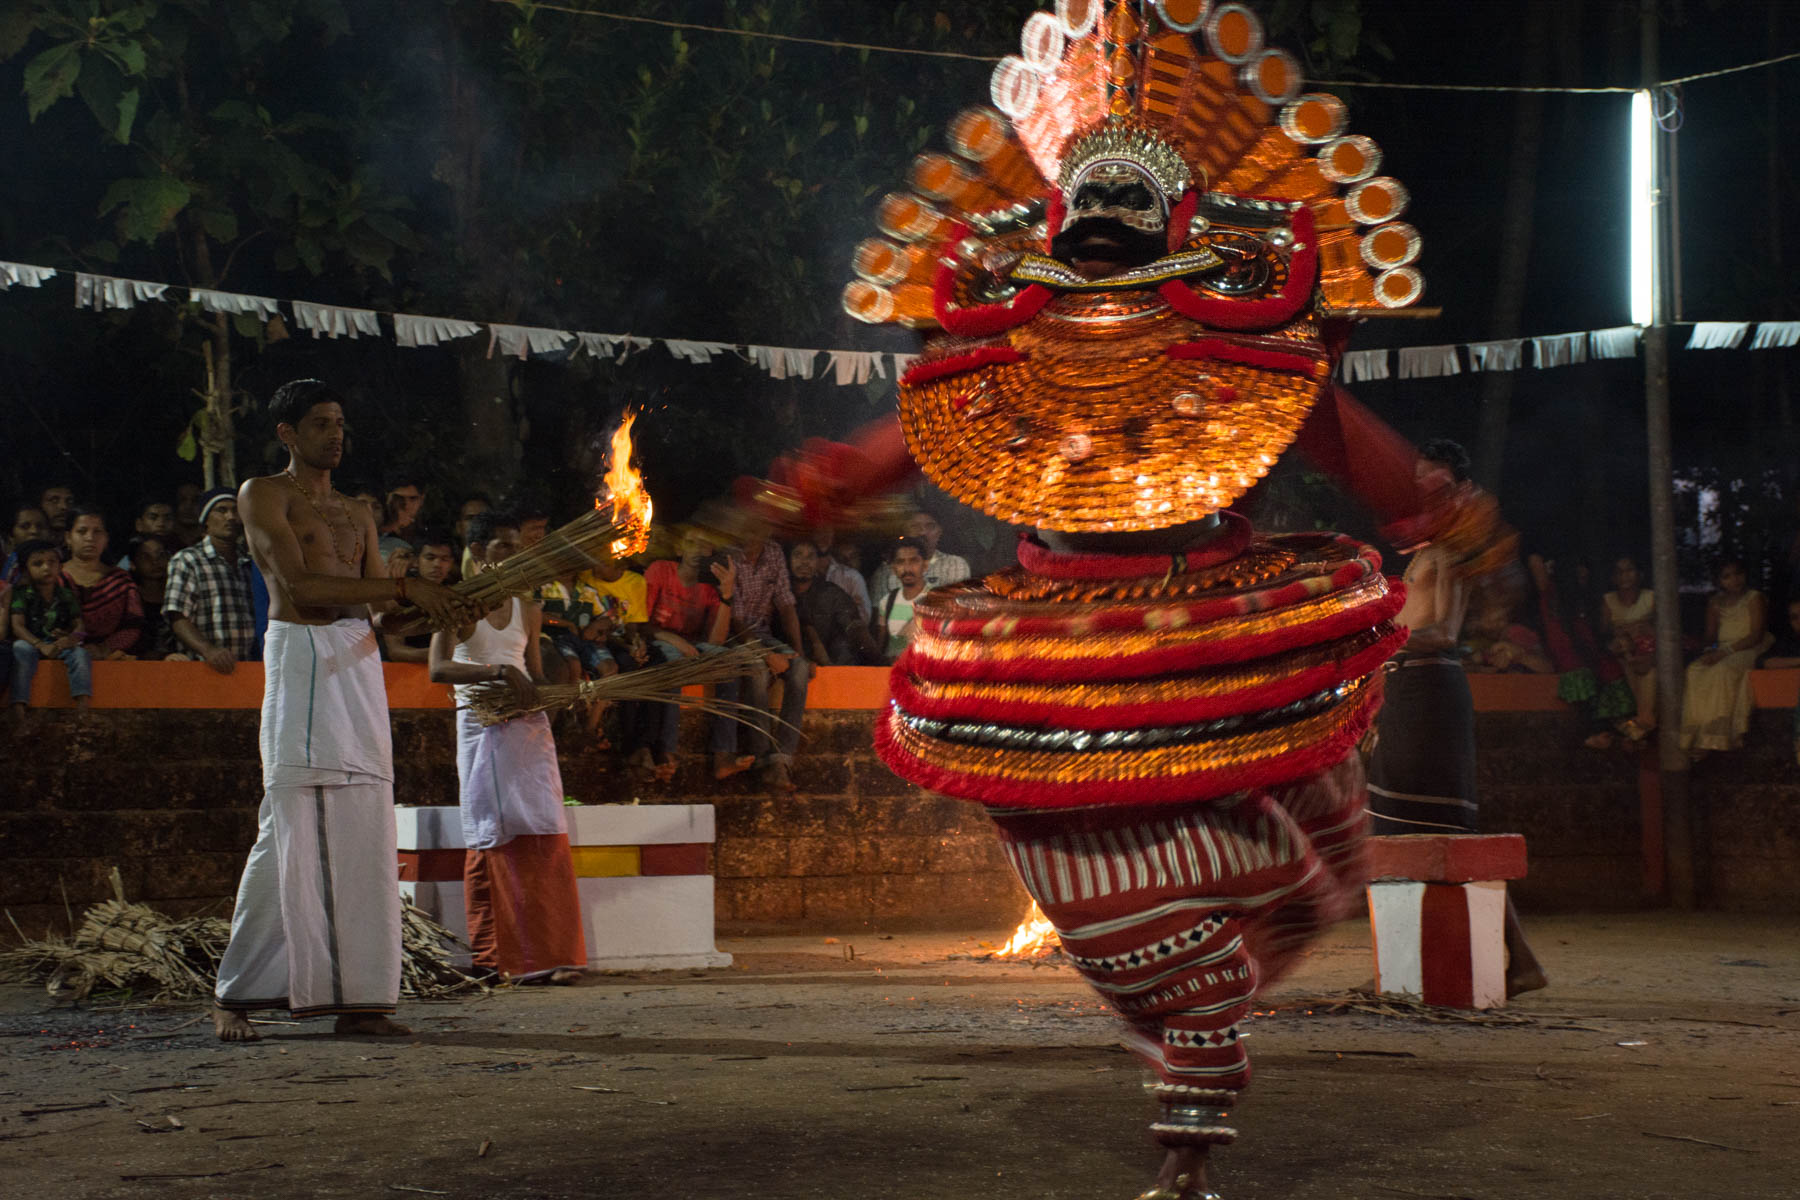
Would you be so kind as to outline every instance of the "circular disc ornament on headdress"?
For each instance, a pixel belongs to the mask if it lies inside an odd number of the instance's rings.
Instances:
[[[1055,7],[1056,16],[1067,37],[1071,39],[1080,38],[1092,30],[1099,18],[1103,0],[1057,0]]]
[[[847,284],[842,294],[842,307],[847,314],[858,320],[874,324],[885,323],[895,316],[895,297],[884,288],[859,280]]]
[[[1383,271],[1408,265],[1418,257],[1422,240],[1417,230],[1409,224],[1397,221],[1377,226],[1363,237],[1359,244],[1359,252],[1364,262],[1372,268]]]
[[[1345,208],[1351,218],[1361,224],[1378,224],[1399,217],[1407,207],[1410,197],[1405,187],[1392,177],[1379,177],[1367,181],[1350,190],[1345,197]]]
[[[1179,32],[1191,34],[1199,30],[1205,21],[1210,5],[1208,0],[1155,0],[1155,9],[1158,16],[1165,25]]]
[[[1374,291],[1377,302],[1385,307],[1396,308],[1408,306],[1413,303],[1422,295],[1423,283],[1420,273],[1410,267],[1403,267],[1383,273],[1375,282]]]
[[[1347,113],[1344,105],[1337,97],[1324,93],[1310,93],[1297,98],[1283,109],[1280,119],[1282,130],[1294,141],[1304,145],[1328,142],[1342,134],[1347,124]]]
[[[878,228],[889,236],[902,241],[936,240],[948,235],[952,223],[945,216],[910,193],[896,192],[884,197],[877,210],[876,223]]]
[[[1263,28],[1255,14],[1242,4],[1227,3],[1212,9],[1204,24],[1207,46],[1216,57],[1233,66],[1245,64],[1263,48]]]
[[[1019,56],[1006,56],[996,67],[990,82],[990,95],[995,107],[1016,120],[1030,113],[1035,105],[1041,85],[1041,77]]]
[[[1301,65],[1291,55],[1281,50],[1265,50],[1243,65],[1239,71],[1241,81],[1259,100],[1272,105],[1281,105],[1296,94],[1303,77]]]
[[[1028,66],[1042,75],[1053,71],[1061,60],[1066,42],[1064,30],[1057,18],[1048,12],[1035,12],[1027,19],[1021,32],[1021,50],[1023,59]]]
[[[906,277],[910,264],[899,246],[883,238],[868,238],[859,243],[853,252],[852,268],[860,278],[878,285],[892,285],[900,282]]]
[[[1371,178],[1379,168],[1382,156],[1379,147],[1367,136],[1351,135],[1331,141],[1319,151],[1317,159],[1321,174],[1330,182],[1341,184],[1354,183]]]

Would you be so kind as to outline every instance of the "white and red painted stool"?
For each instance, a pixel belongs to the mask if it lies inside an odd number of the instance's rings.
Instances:
[[[1373,837],[1367,840],[1368,898],[1373,934],[1377,993],[1417,998],[1428,1004],[1465,1009],[1498,1008],[1506,1003],[1504,932],[1507,881],[1527,874],[1526,844],[1522,835],[1412,835]]]
[[[571,849],[580,899],[589,966],[607,969],[669,969],[728,966],[732,957],[716,949],[714,938],[714,881],[708,867],[709,848],[715,839],[714,808],[709,805],[596,805],[566,809]],[[435,921],[467,942],[463,886],[464,846],[458,807],[396,807],[400,891]],[[466,952],[454,961],[467,966]]]

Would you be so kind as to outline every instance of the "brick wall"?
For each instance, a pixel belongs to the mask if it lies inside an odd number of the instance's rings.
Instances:
[[[64,925],[63,895],[75,910],[107,895],[108,868],[118,867],[130,897],[189,912],[228,901],[255,828],[260,789],[255,710],[118,709],[88,713],[34,709],[8,734],[0,787],[0,902],[29,933]],[[871,754],[867,711],[815,710],[808,715],[794,798],[773,799],[757,792],[752,775],[715,785],[699,752],[699,721],[689,718],[685,767],[671,785],[641,788],[640,802],[713,803],[717,809],[717,912],[722,929],[801,924],[817,926],[1007,926],[1026,904],[978,808],[918,791],[892,777]],[[1527,910],[1630,908],[1644,905],[1636,757],[1581,748],[1582,730],[1566,712],[1482,712],[1478,717],[1485,827],[1527,835],[1533,870],[1516,891]],[[1714,907],[1800,913],[1800,773],[1793,761],[1786,711],[1762,710],[1744,752],[1705,759],[1692,773],[1693,800],[1705,820],[1701,881]],[[397,797],[403,804],[453,803],[457,795],[450,712],[397,708],[393,715]],[[611,755],[567,736],[562,739],[565,791],[595,804],[634,798]]]

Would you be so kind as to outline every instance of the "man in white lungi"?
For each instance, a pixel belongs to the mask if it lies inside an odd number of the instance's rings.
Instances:
[[[469,942],[476,967],[522,982],[574,982],[587,962],[578,890],[566,828],[562,781],[549,719],[540,711],[486,727],[468,709],[473,688],[485,683],[506,683],[523,707],[536,703],[536,685],[544,681],[540,650],[541,608],[536,602],[515,599],[453,633],[434,633],[429,652],[431,680],[455,685],[461,814],[466,850],[463,882]],[[521,549],[517,519],[490,509],[470,518],[466,541],[477,570],[491,569]]]
[[[339,1033],[400,1036],[411,1032],[391,1019],[398,999],[401,951],[388,708],[372,612],[410,603],[443,625],[480,618],[480,611],[440,584],[388,578],[381,567],[372,512],[333,490],[330,476],[344,455],[345,427],[341,396],[319,380],[297,380],[279,387],[268,404],[280,439],[291,453],[285,472],[246,481],[237,498],[253,558],[269,583],[271,606],[264,653],[265,687],[260,740],[265,785],[257,836],[240,883],[229,944],[219,968],[213,1015],[222,1041],[255,1041],[249,1012],[284,1007],[296,1017],[334,1016]]]

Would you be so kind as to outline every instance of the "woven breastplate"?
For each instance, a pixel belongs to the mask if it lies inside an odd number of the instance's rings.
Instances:
[[[1246,527],[1239,553],[1198,566],[1163,555],[1161,574],[1138,574],[1151,560],[1115,560],[1126,573],[1110,572],[1105,557],[1021,553],[1025,566],[931,592],[916,605],[917,635],[892,670],[890,707],[877,726],[877,751],[895,773],[924,788],[1002,808],[1042,809],[1199,801],[1300,778],[1340,760],[1366,730],[1380,702],[1380,665],[1405,641],[1405,631],[1392,623],[1404,596],[1383,578],[1377,552],[1338,534],[1302,534],[1250,539]]]

